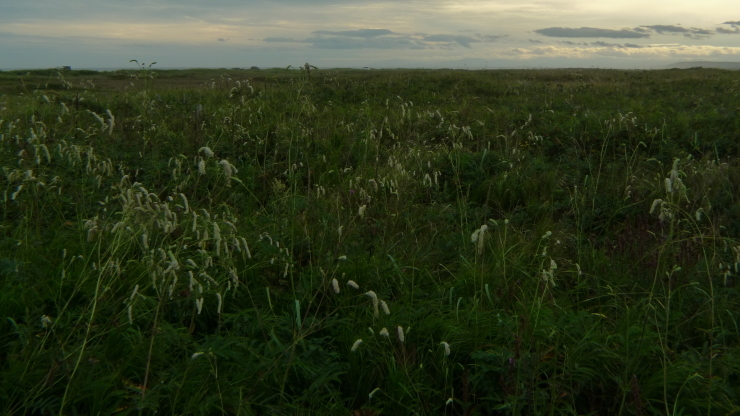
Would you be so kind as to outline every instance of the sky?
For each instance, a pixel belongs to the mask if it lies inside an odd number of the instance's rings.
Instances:
[[[622,68],[650,68],[677,62],[694,61],[740,62],[740,0],[399,0],[388,1],[328,0],[0,0],[0,69],[26,69],[64,66],[98,69],[137,68],[131,59],[161,68],[298,67],[307,62],[320,68],[352,67],[495,68],[582,67]]]

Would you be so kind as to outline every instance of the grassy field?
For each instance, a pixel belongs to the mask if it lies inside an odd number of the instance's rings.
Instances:
[[[221,70],[157,71],[145,63],[131,71],[0,71],[0,318],[0,413],[10,415],[213,414],[336,415],[724,415],[740,413],[740,72],[704,69],[654,71],[578,70],[505,70],[497,71]]]

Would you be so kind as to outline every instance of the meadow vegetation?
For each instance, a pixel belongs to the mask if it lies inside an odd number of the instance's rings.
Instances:
[[[301,70],[223,70],[159,71],[144,63],[130,71],[0,71],[0,413],[16,415],[204,414],[433,415],[724,415],[740,412],[740,136],[740,72],[703,69],[654,71],[578,70],[415,71]]]

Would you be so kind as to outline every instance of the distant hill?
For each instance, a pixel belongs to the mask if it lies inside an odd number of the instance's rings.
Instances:
[[[740,62],[724,62],[702,61],[691,61],[687,62],[681,62],[668,65],[664,66],[664,68],[674,68],[683,69],[700,67],[705,68],[730,69],[740,70]]]

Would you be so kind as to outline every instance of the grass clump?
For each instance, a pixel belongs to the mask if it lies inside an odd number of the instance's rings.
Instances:
[[[738,73],[719,70],[653,71],[561,70],[513,71],[315,71],[311,77],[297,70],[164,72],[143,65],[131,73],[33,72],[0,75],[0,164],[3,168],[0,231],[0,409],[7,414],[263,414],[345,414],[359,409],[367,414],[728,414],[738,411],[738,265],[740,258],[738,203]]]

